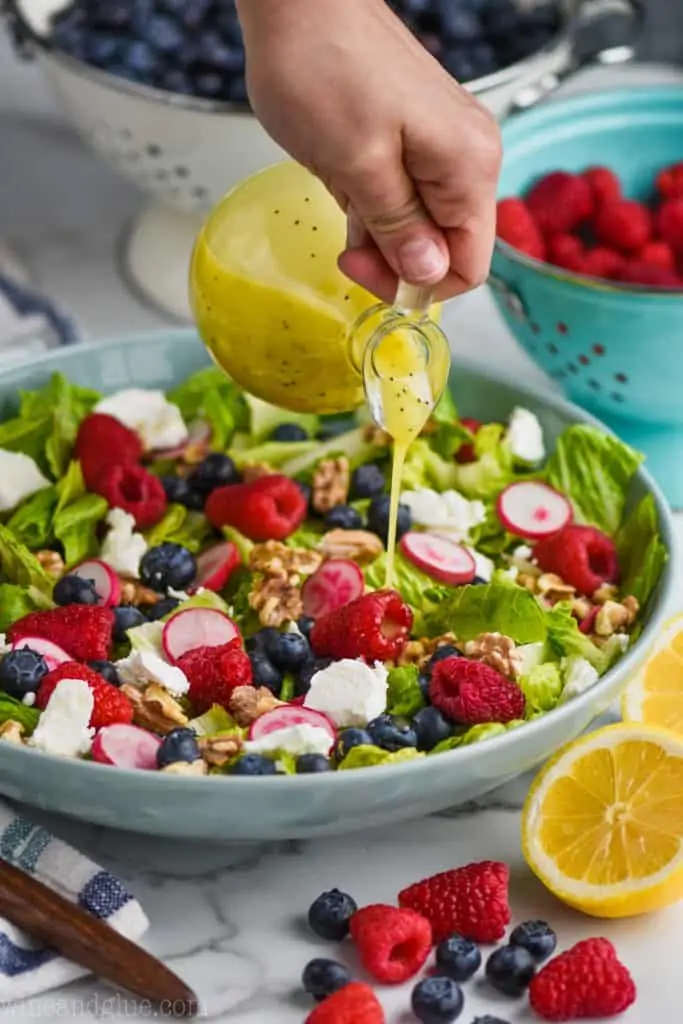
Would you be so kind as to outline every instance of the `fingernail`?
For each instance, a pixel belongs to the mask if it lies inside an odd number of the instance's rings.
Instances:
[[[363,243],[365,235],[365,231],[362,223],[350,206],[347,212],[347,248],[359,248]]]
[[[416,238],[403,243],[399,248],[398,255],[402,276],[411,283],[435,283],[439,281],[446,275],[448,268],[446,257],[437,244],[429,238]]]

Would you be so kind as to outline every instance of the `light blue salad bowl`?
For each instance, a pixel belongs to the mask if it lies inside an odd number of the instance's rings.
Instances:
[[[204,840],[249,841],[333,835],[422,816],[473,799],[539,764],[567,741],[579,735],[594,718],[610,706],[639,665],[661,626],[671,586],[671,571],[667,568],[645,614],[643,634],[628,654],[590,690],[543,717],[497,738],[415,762],[338,773],[274,777],[183,777],[143,771],[131,771],[75,760],[61,759],[9,744],[0,744],[0,794],[41,808],[108,826],[145,833]],[[99,344],[80,345],[42,357],[27,365],[0,371],[0,417],[14,412],[17,390],[39,388],[58,370],[77,383],[107,392],[130,386],[168,389],[210,361],[194,333],[184,331],[150,334]],[[541,420],[549,447],[568,424],[597,421],[559,398],[537,394],[501,376],[486,374],[468,363],[455,362],[452,378],[454,395],[464,415],[504,420],[517,404],[533,410]],[[645,471],[638,470],[629,497],[634,503],[648,493],[654,494],[664,542],[671,552],[673,543],[671,517],[656,485]]]
[[[683,507],[683,405],[679,380],[683,374],[683,291],[651,289],[582,277],[527,257],[498,239],[489,282],[500,312],[520,345],[571,399],[600,416],[619,436],[648,455],[648,466],[674,507]],[[551,102],[511,118],[503,127],[504,161],[499,197],[523,195],[537,178],[552,170],[580,171],[591,165],[605,165],[618,172],[628,198],[650,199],[657,171],[666,165],[683,160],[683,87],[640,87],[593,93]]]

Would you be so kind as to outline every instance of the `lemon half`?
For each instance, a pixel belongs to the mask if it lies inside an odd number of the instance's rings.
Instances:
[[[640,722],[668,728],[683,736],[683,613],[679,613],[667,623],[654,645],[645,663],[630,685],[622,700],[622,714],[625,720],[632,722]]]

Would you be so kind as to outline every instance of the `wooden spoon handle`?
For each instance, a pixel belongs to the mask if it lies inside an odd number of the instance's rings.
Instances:
[[[28,934],[55,949],[65,957],[105,980],[162,1008],[165,1016],[195,1017],[199,1011],[197,997],[191,989],[162,963],[99,919],[64,898],[41,882],[0,859],[0,914]]]

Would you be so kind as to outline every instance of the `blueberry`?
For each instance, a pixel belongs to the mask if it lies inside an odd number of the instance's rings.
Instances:
[[[497,990],[503,994],[512,997],[518,997],[526,990],[535,973],[535,965],[533,956],[524,948],[520,946],[506,945],[495,950],[489,958],[486,964],[486,977],[490,984]]]
[[[126,0],[98,0],[97,5],[87,5],[87,11],[92,13],[93,24],[107,28],[116,29],[126,29],[130,23],[131,17],[130,3]]]
[[[460,983],[470,980],[479,969],[482,962],[481,952],[475,943],[456,933],[438,944],[435,951],[437,968],[440,973],[447,976]]]
[[[412,993],[411,1002],[413,1013],[422,1024],[449,1024],[459,1018],[464,1006],[464,995],[458,983],[451,978],[434,975],[418,983],[414,988]]]
[[[367,515],[367,521],[368,529],[378,535],[386,545],[388,536],[390,499],[388,495],[382,495],[373,499],[370,504]],[[410,510],[407,506],[399,504],[397,522],[397,538],[400,538],[411,529],[412,521]]]
[[[421,672],[418,676],[417,681],[425,703],[429,704],[431,700],[429,690],[431,679],[429,672]]]
[[[311,657],[310,647],[307,638],[297,632],[281,632],[275,631],[275,636],[269,636],[265,644],[265,653],[276,667],[285,672],[298,672]]]
[[[544,921],[536,920],[525,922],[516,927],[510,935],[510,944],[526,949],[537,962],[542,962],[553,954],[557,945],[557,936],[553,929]]]
[[[243,75],[232,78],[227,84],[225,99],[233,103],[240,104],[248,103],[249,97],[245,77]]]
[[[271,440],[281,442],[296,442],[309,440],[310,435],[302,426],[297,423],[281,423],[273,431],[271,435]]]
[[[363,519],[359,512],[355,509],[347,505],[340,504],[331,509],[325,517],[325,526],[330,529],[356,530],[361,528],[363,524]]]
[[[252,677],[254,685],[258,687],[264,686],[271,690],[277,697],[279,695],[283,681],[283,673],[275,667],[262,650],[251,650],[249,654],[252,670]]]
[[[82,578],[74,574],[63,576],[56,584],[53,591],[53,598],[56,604],[63,606],[72,604],[97,605],[102,602],[96,590],[93,580]]]
[[[180,603],[179,599],[170,597],[161,600],[145,609],[145,613],[149,621],[156,621],[162,619],[176,609]]]
[[[553,33],[558,30],[560,23],[560,11],[557,3],[551,2],[549,3],[540,3],[524,11],[524,23],[528,28],[543,29]]]
[[[308,922],[313,932],[321,938],[331,941],[340,942],[348,935],[350,919],[358,908],[356,901],[349,895],[335,888],[321,894],[312,904],[308,912]]]
[[[358,728],[351,728],[343,729],[338,735],[335,747],[335,755],[337,760],[340,761],[355,747],[363,745],[373,745],[373,740],[368,731]]]
[[[216,29],[220,34],[222,38],[237,48],[242,49],[244,48],[243,40],[240,23],[234,6],[221,7],[214,12],[213,18]]]
[[[174,729],[165,735],[157,751],[157,764],[159,768],[178,762],[194,762],[201,757],[196,735],[192,729],[183,727]]]
[[[476,12],[454,3],[450,0],[441,0],[439,11],[442,33],[445,40],[463,43],[470,43],[481,38],[483,30],[481,22]]]
[[[350,487],[350,498],[357,499],[372,498],[383,493],[386,486],[386,476],[375,463],[369,463],[359,467],[352,473]]]
[[[296,482],[308,505],[310,506],[311,501],[312,497],[312,487],[308,484],[303,482],[295,481]]]
[[[167,68],[161,75],[159,83],[160,87],[169,91],[187,95],[193,95],[193,84],[189,76],[186,71],[180,68]],[[202,509],[204,504],[203,499],[197,492],[192,491],[188,490],[192,504],[188,503],[186,507]]]
[[[310,774],[330,771],[332,768],[331,762],[323,755],[311,753],[307,753],[299,756],[296,762],[296,770],[298,774]]]
[[[223,79],[220,73],[213,71],[204,71],[194,75],[194,91],[199,95],[211,99],[218,99],[222,93],[223,85]]]
[[[303,696],[308,692],[313,676],[318,672],[326,668],[332,663],[332,659],[326,658],[310,658],[303,665],[296,675],[295,682],[295,692],[297,696]]]
[[[265,627],[255,632],[246,641],[246,648],[248,652],[257,651],[264,653],[266,652],[268,644],[276,641],[280,634],[279,630],[274,627]]]
[[[405,720],[386,714],[378,717],[368,724],[367,730],[374,745],[393,752],[403,749],[417,747],[417,735],[411,724]]]
[[[478,77],[478,68],[468,44],[458,43],[444,50],[440,57],[440,61],[446,71],[460,82],[472,82]]]
[[[245,65],[245,58],[243,50],[234,48],[228,45],[215,30],[210,29],[202,33],[198,41],[195,56],[197,63],[204,65],[212,69],[228,75],[243,72]],[[302,438],[279,438],[279,440],[298,440]],[[278,439],[273,435],[274,441]]]
[[[123,642],[127,640],[126,634],[128,630],[135,628],[143,624],[147,621],[144,615],[137,607],[130,605],[124,605],[112,608],[114,615],[114,622],[113,637],[116,642]]]
[[[473,580],[473,584],[478,585],[486,585],[489,581],[484,578],[480,576],[475,576]]]
[[[298,630],[307,638],[309,638],[311,630],[315,624],[315,619],[309,616],[302,616],[297,621]]]
[[[0,662],[0,688],[10,695],[20,700],[28,693],[34,693],[38,688],[43,677],[48,671],[47,663],[43,657],[29,648],[25,647],[7,653]]]
[[[85,41],[84,56],[87,61],[97,66],[105,68],[118,60],[125,48],[119,37],[106,34],[90,35]]]
[[[501,1018],[492,1016],[487,1014],[483,1016],[475,1018],[472,1022],[472,1024],[509,1024],[509,1022],[504,1020]]]
[[[160,479],[169,502],[181,505],[189,509],[198,510],[202,510],[204,505],[204,501],[203,497],[199,492],[192,490],[187,480],[179,477],[163,476]]]
[[[308,963],[304,969],[302,976],[302,983],[305,990],[317,1001],[321,1001],[352,982],[352,976],[347,967],[333,960],[322,958],[316,958]]]
[[[148,550],[143,557],[140,564],[140,578],[145,585],[158,592],[163,592],[170,588],[181,591],[185,589],[195,578],[197,571],[197,565],[194,557],[188,549],[178,544],[171,542],[165,542]]]
[[[207,16],[213,4],[214,0],[192,0],[192,4],[185,1],[182,10],[177,12],[181,19],[183,24],[188,28],[195,29],[203,23]]]
[[[278,774],[275,762],[258,754],[248,754],[243,756],[228,769],[228,773],[233,775],[260,776],[273,775]]]
[[[176,56],[182,49],[185,41],[182,29],[173,18],[162,15],[152,15],[145,27],[144,34],[147,41],[161,54]]]
[[[136,39],[131,42],[125,51],[122,58],[128,68],[145,77],[153,75],[159,69],[159,58],[148,42]]]
[[[219,453],[210,453],[203,462],[198,465],[188,477],[188,481],[191,488],[206,497],[215,489],[222,486],[238,483],[240,478],[234,462],[229,456]]]
[[[428,666],[428,670],[431,670],[436,663],[452,657],[462,657],[463,655],[461,650],[454,645],[450,644],[443,644],[437,648],[431,657]]]
[[[421,751],[430,751],[441,742],[449,738],[453,733],[453,726],[438,708],[431,705],[417,712],[412,721],[412,726],[417,738],[417,749]]]
[[[113,685],[117,686],[121,686],[121,680],[114,664],[107,660],[96,660],[88,662],[88,666],[104,678],[108,682]]]
[[[486,33],[490,38],[504,38],[516,29],[520,20],[520,12],[513,0],[489,0],[483,12],[483,20]]]

